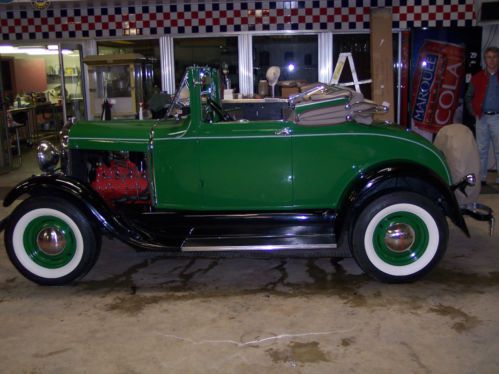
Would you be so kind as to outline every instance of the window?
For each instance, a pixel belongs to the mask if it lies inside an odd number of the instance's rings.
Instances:
[[[9,77],[5,82],[4,100],[6,107],[10,109],[16,122],[26,124],[21,134],[28,144],[36,143],[42,137],[54,135],[61,127],[65,120],[63,116],[64,110],[63,92],[67,103],[69,99],[76,98],[81,99],[81,71],[79,54],[62,46],[62,53],[66,70],[71,72],[75,80],[71,81],[66,71],[62,71],[59,59],[59,45],[46,45],[26,46],[18,47],[5,45],[0,47],[0,58],[2,62],[2,71],[6,70]],[[61,83],[61,73],[66,77],[66,86],[63,91]]]
[[[333,60],[336,65],[340,53],[347,52],[352,53],[352,57],[354,62],[358,80],[364,80],[371,79],[370,41],[370,34],[340,34],[333,36],[333,46],[334,50],[333,55]],[[343,71],[340,77],[340,83],[352,82],[353,79],[349,63],[345,63]],[[359,86],[365,98],[371,99],[371,83]]]
[[[370,38],[370,34],[338,34],[333,36],[333,60],[335,65],[338,60],[339,54],[343,52],[351,52],[354,62],[358,81],[371,79],[371,61]],[[393,46],[394,76],[394,102],[392,105],[396,119],[399,108],[397,108],[398,88],[397,82],[398,73],[398,34],[393,34],[393,38],[392,42]],[[352,82],[353,79],[351,74],[350,65],[346,63],[339,82]],[[365,98],[372,99],[372,83],[359,85]]]
[[[271,36],[257,36],[253,37],[253,60],[255,92],[258,92],[260,96],[265,96],[266,73],[271,66],[277,66],[280,70],[279,82],[276,88],[275,96],[287,97],[291,94],[298,93],[301,86],[310,83],[315,83],[318,79],[318,39],[316,35],[275,35]]]
[[[137,83],[142,86],[142,91],[139,95],[143,97],[144,102],[148,101],[155,91],[154,87],[161,87],[160,47],[158,39],[144,39],[142,40],[128,40],[106,41],[101,41],[97,42],[98,55],[111,55],[138,54],[143,56],[146,60],[135,73]]]
[[[174,45],[175,67],[175,81],[177,88],[184,74],[186,67],[194,65],[215,67],[219,68],[221,76],[223,79],[225,88],[230,88],[237,89],[239,85],[238,66],[238,41],[237,37],[225,37],[223,38],[204,38],[174,39]],[[228,70],[227,76],[222,76],[223,70]]]
[[[75,117],[78,120],[85,118],[85,104],[83,92],[83,78],[81,70],[81,45],[77,44],[62,44],[63,54],[62,53],[63,64],[63,71],[65,87],[65,110],[67,118]],[[56,79],[61,77],[54,78]]]

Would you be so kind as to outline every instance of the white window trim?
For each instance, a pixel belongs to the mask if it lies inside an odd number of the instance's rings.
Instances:
[[[162,36],[159,41],[160,43],[160,51],[161,81],[162,91],[166,92],[170,94],[174,94],[176,89],[175,84],[175,65],[174,48],[173,37],[169,36]]]

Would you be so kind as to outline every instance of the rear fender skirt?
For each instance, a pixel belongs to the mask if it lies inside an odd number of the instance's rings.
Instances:
[[[445,213],[452,221],[457,226],[469,237],[469,232],[455,196],[449,186],[433,171],[419,164],[401,161],[396,163],[380,165],[360,173],[358,178],[352,183],[343,196],[342,201],[335,224],[335,231],[338,238],[354,223],[357,216],[368,203],[383,194],[404,190],[420,193],[422,185],[428,188],[437,196],[431,196],[438,199],[438,203]],[[410,180],[414,183],[406,183]]]
[[[100,195],[83,183],[73,178],[62,175],[44,175],[40,176],[34,176],[20,183],[9,192],[5,198],[3,204],[6,208],[22,195],[27,194],[33,197],[40,196],[58,196],[67,200],[79,208],[91,218],[93,217],[96,229],[102,228],[112,236],[128,244],[137,248],[152,250],[161,249],[168,249],[168,247],[159,243],[155,243],[146,233],[137,230],[132,226],[127,223],[118,215],[112,211]]]

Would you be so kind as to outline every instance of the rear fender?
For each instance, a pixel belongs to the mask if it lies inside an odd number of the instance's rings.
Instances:
[[[338,237],[342,238],[350,229],[367,204],[384,194],[399,191],[409,191],[421,194],[428,197],[437,204],[452,221],[457,226],[469,237],[469,232],[459,207],[455,194],[439,175],[430,169],[418,164],[403,162],[393,164],[381,165],[361,173],[356,180],[352,182],[343,196],[335,225],[335,230]]]

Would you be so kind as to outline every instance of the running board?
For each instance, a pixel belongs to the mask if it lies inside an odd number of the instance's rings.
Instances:
[[[314,250],[335,249],[337,245],[333,235],[315,235],[313,236],[274,237],[276,238],[260,237],[190,237],[185,240],[181,248],[183,252],[228,251],[271,251],[294,250]]]

